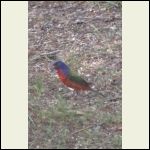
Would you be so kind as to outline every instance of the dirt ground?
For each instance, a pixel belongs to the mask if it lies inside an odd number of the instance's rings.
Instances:
[[[28,104],[29,110],[29,149],[122,149],[122,64],[122,6],[121,2],[113,1],[65,1],[29,1],[29,9],[28,16],[29,20],[28,29],[29,36],[28,57],[28,92],[29,100]],[[50,66],[55,60],[61,60],[68,64],[72,71],[83,77],[88,82],[92,83],[92,87],[99,92],[88,91],[76,94],[61,83],[57,77],[55,72]],[[100,92],[106,97],[102,97],[99,93]]]

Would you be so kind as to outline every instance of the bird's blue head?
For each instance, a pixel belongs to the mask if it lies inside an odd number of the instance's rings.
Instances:
[[[60,70],[66,75],[68,75],[70,71],[69,67],[63,62],[62,61],[58,61],[54,63],[53,62],[54,69],[59,70]]]

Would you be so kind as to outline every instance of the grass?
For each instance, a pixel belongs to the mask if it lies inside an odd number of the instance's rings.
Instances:
[[[122,145],[122,137],[120,136],[115,136],[114,138],[113,136],[112,142],[113,146],[115,147],[113,148],[119,149]]]
[[[91,149],[121,149],[122,145],[122,121],[121,98],[112,103],[109,99],[119,96],[121,97],[121,15],[121,2],[114,1],[90,2],[45,2],[47,1],[35,2],[31,1],[29,4],[29,149]],[[92,92],[82,92],[76,95],[62,84],[56,77],[56,73],[51,70],[50,64],[57,59],[60,59],[64,61],[69,65],[73,72],[76,72],[93,85],[95,89],[102,91],[108,100],[105,100],[98,94]],[[59,53],[47,56],[43,55],[43,54],[55,51],[60,50]],[[78,19],[79,20],[82,23],[76,23]]]
[[[37,78],[34,85],[33,84],[33,89],[37,95],[37,97],[40,97],[41,95],[44,91],[44,86],[41,78]]]
[[[94,6],[92,7],[97,7],[99,10],[104,9],[105,10],[106,9],[110,9],[119,8],[120,9],[122,5],[122,1],[104,1],[106,2],[102,1],[104,2],[95,1],[91,1],[90,4]]]
[[[42,110],[37,112],[37,118],[39,122],[36,123],[41,124],[40,131],[40,133],[43,133],[46,137],[47,141],[42,141],[46,144],[47,142],[46,147],[58,149],[70,148],[73,147],[69,145],[70,141],[76,148],[98,148],[98,146],[102,143],[100,143],[96,145],[92,142],[94,141],[95,143],[99,142],[99,137],[103,137],[104,132],[108,129],[103,128],[103,124],[105,124],[106,128],[108,127],[106,126],[112,124],[114,125],[121,122],[121,114],[119,113],[113,114],[106,112],[101,111],[100,114],[98,111],[94,112],[88,109],[88,112],[85,108],[86,111],[80,110],[81,111],[79,114],[78,109],[74,109],[71,105],[67,104],[67,101],[60,96],[62,95],[57,94],[58,103],[51,107],[46,110]],[[112,137],[105,140],[111,140],[112,142],[113,147],[117,148],[121,147],[121,136],[115,136],[117,137]],[[75,137],[77,138],[77,142],[74,144]],[[86,128],[90,125],[88,124],[93,124],[90,128]],[[78,132],[76,134],[72,134],[76,132]],[[33,124],[33,120],[31,120]],[[41,147],[39,146],[39,148],[43,148]],[[83,131],[79,131],[82,130],[83,128]],[[102,142],[104,142],[103,139]]]

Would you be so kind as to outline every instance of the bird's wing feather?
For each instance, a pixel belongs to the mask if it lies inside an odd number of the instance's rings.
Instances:
[[[70,81],[74,82],[78,84],[80,84],[84,86],[89,86],[89,84],[83,79],[79,76],[76,76],[71,74],[68,76],[69,80],[72,80]]]

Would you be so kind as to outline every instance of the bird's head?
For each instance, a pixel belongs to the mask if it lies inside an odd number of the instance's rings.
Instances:
[[[57,61],[53,63],[53,66],[55,70],[59,70],[65,74],[63,75],[68,75],[70,70],[69,68],[64,62],[60,61]]]

